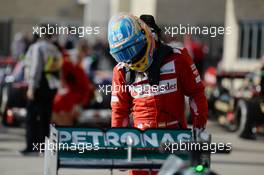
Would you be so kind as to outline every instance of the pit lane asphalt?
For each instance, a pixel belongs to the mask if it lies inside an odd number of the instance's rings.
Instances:
[[[213,142],[232,143],[232,147],[233,151],[230,155],[212,155],[212,162],[211,166],[214,171],[221,175],[238,175],[259,174],[257,175],[263,174],[264,170],[264,139],[262,138],[256,141],[249,141],[238,138],[234,133],[229,133],[225,131],[215,123],[209,122],[207,129],[208,132],[212,133],[213,137]],[[24,140],[25,130],[21,128],[0,128],[0,175],[43,175],[43,157],[39,156],[21,156],[18,151],[24,148]],[[110,174],[110,170],[87,170],[65,169],[59,170],[59,175],[106,175]],[[124,172],[121,172],[117,170],[112,174],[117,175],[124,175],[128,173]]]

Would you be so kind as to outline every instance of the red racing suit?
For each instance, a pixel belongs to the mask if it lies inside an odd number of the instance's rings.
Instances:
[[[152,128],[161,128],[182,129],[187,128],[187,124],[185,114],[185,96],[190,97],[190,109],[193,123],[193,127],[201,128],[205,127],[207,121],[208,107],[206,98],[204,92],[204,85],[196,68],[191,58],[188,53],[187,49],[183,48],[182,49],[174,48],[174,52],[168,55],[163,59],[160,71],[160,78],[158,87],[148,86],[148,79],[146,73],[136,73],[135,81],[128,87],[125,81],[125,74],[124,70],[120,64],[116,65],[113,71],[112,98],[111,100],[112,114],[112,127],[125,127],[128,123],[128,118],[130,114],[133,118],[134,126],[141,129]]]

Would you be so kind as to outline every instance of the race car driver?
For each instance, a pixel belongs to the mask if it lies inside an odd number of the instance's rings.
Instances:
[[[190,107],[192,115],[193,127],[200,129],[205,128],[207,117],[207,103],[204,91],[204,87],[197,69],[190,56],[185,48],[172,48],[164,44],[157,39],[155,40],[150,28],[144,22],[133,15],[123,13],[113,17],[109,22],[108,29],[108,40],[110,47],[110,52],[114,59],[118,62],[113,71],[112,94],[111,102],[112,112],[112,127],[127,127],[129,124],[129,115],[133,118],[134,126],[143,130],[149,128],[159,128],[182,129],[187,128],[187,124],[184,113],[184,96],[190,96]],[[149,173],[141,171],[132,171],[132,174],[138,174],[143,175]]]

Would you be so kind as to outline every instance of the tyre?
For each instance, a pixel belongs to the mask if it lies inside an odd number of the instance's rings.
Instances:
[[[7,114],[7,110],[8,102],[9,92],[8,87],[4,86],[6,87],[3,87],[1,100],[1,104],[0,108],[2,117],[2,124],[4,125],[8,125],[7,119],[7,115],[5,114]]]
[[[241,113],[239,121],[239,126],[237,130],[237,135],[238,133],[239,137],[246,139],[255,140],[256,138],[256,133],[252,130],[256,127],[257,123],[257,121],[258,115],[257,117],[258,106],[255,104],[257,103],[256,99],[253,98],[249,100],[239,100],[238,103]]]
[[[230,123],[229,127],[228,125],[228,130],[232,132],[237,132],[239,135],[245,131],[246,124],[248,119],[247,120],[248,114],[248,106],[246,101],[242,99],[240,99],[237,103],[234,114],[234,119],[233,123]]]

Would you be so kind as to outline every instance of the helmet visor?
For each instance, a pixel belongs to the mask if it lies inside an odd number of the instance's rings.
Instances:
[[[131,63],[136,61],[133,60],[137,59],[141,59],[137,57],[139,56],[139,55],[145,47],[146,43],[146,40],[145,40],[138,42],[135,44],[129,47],[123,49],[118,52],[114,53],[111,53],[111,54],[115,59],[118,62]]]
[[[147,43],[142,50],[133,60],[131,64],[128,64],[128,66],[131,70],[140,71],[138,72],[143,72],[149,64],[148,64],[150,60],[149,61],[149,56],[147,52]]]

